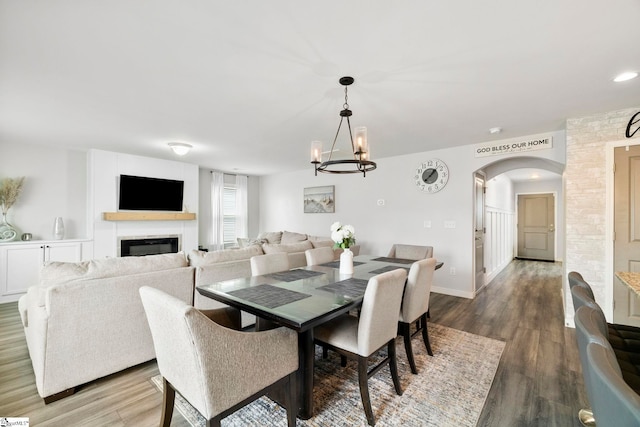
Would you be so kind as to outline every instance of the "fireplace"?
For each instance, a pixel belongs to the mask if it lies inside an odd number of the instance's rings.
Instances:
[[[155,236],[124,236],[118,238],[118,256],[122,257],[129,256],[140,256],[167,253],[178,253],[181,249],[181,235],[157,235]]]

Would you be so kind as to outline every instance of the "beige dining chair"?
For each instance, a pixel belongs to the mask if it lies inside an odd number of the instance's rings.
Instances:
[[[411,340],[413,336],[421,331],[424,343],[427,351],[430,356],[434,356],[429,341],[427,322],[427,313],[429,309],[429,305],[430,295],[436,263],[436,258],[429,258],[427,259],[418,261],[412,264],[410,269],[405,287],[398,323],[398,329],[401,336],[403,336],[405,349],[411,370],[414,375],[418,373],[413,354]],[[416,325],[416,329],[413,334],[410,327],[414,322]]]
[[[317,247],[319,248],[309,249],[305,251],[305,256],[308,267],[309,266],[317,265],[331,262],[335,260],[335,254],[333,248],[329,247]]]
[[[358,360],[358,376],[361,398],[368,424],[372,426],[376,423],[372,409],[368,385],[368,379],[382,368],[388,364],[396,393],[401,396],[402,392],[397,370],[395,339],[397,335],[397,323],[407,272],[403,269],[397,269],[392,271],[377,275],[369,279],[363,299],[361,312],[359,318],[352,316],[342,316],[314,328],[315,342],[320,345],[337,352],[343,357]],[[369,357],[376,353],[386,346],[387,350],[387,357],[369,371],[368,367]]]
[[[282,252],[262,255],[257,255],[250,258],[250,261],[252,276],[258,276],[286,271],[290,269],[288,253]],[[263,331],[276,328],[279,325],[267,319],[256,317],[255,330],[258,331]]]
[[[265,332],[243,332],[228,328],[214,321],[192,306],[155,288],[144,286],[139,291],[152,335],[159,370],[163,380],[163,407],[160,425],[168,427],[171,422],[176,391],[207,420],[206,426],[220,426],[221,420],[251,402],[266,394],[276,390],[283,391],[289,427],[296,426],[297,405],[296,376],[298,365],[297,334],[290,329],[280,328]],[[220,314],[226,323],[226,310],[222,309],[210,314]]]
[[[250,261],[252,276],[264,275],[274,273],[290,270],[288,253],[283,252],[262,255],[258,255],[251,257]]]
[[[433,247],[431,246],[407,245],[403,244],[394,244],[390,250],[387,256],[391,258],[400,258],[404,259],[417,260],[429,258],[433,257]]]

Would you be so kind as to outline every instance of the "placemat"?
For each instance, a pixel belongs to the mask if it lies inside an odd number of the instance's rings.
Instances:
[[[320,275],[325,274],[325,273],[309,270],[303,270],[295,269],[281,272],[266,274],[265,277],[269,277],[275,279],[279,281],[290,282]]]
[[[403,269],[407,271],[407,273],[409,272],[410,268],[394,266],[384,266],[386,267],[379,268],[370,272],[370,273],[375,274],[379,274],[395,270],[399,268]]]
[[[281,288],[267,284],[262,284],[257,286],[247,288],[243,288],[238,290],[229,292],[229,294],[256,304],[269,308],[274,308],[310,297],[311,295],[306,294],[286,289]]]
[[[381,257],[379,257],[372,260],[377,261],[394,263],[405,264],[411,264],[417,261],[415,260],[405,259],[401,258]]]
[[[347,297],[354,298],[363,296],[367,286],[368,280],[362,279],[350,278],[317,288],[323,290],[330,292],[337,292]]]
[[[333,268],[339,268],[340,266],[340,262],[338,259],[337,261],[327,262],[329,263],[320,264],[321,266]],[[365,262],[355,261],[353,261],[353,265],[354,267],[362,264],[365,264]]]

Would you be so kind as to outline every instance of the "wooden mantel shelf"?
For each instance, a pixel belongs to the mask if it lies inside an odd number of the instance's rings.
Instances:
[[[155,221],[178,220],[196,220],[196,214],[194,213],[177,212],[173,213],[163,212],[103,212],[103,219],[107,221]]]

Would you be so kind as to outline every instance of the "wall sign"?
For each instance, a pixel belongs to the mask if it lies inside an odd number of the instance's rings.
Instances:
[[[495,155],[508,154],[519,152],[536,151],[534,150],[550,149],[553,147],[552,140],[552,136],[542,138],[530,139],[513,142],[508,142],[502,141],[479,144],[475,145],[475,157],[482,157]]]
[[[630,138],[634,136],[640,129],[640,125],[636,126],[635,130],[631,131],[632,127],[637,124],[640,123],[640,112],[636,112],[631,118],[627,126],[625,134],[627,138]]]

